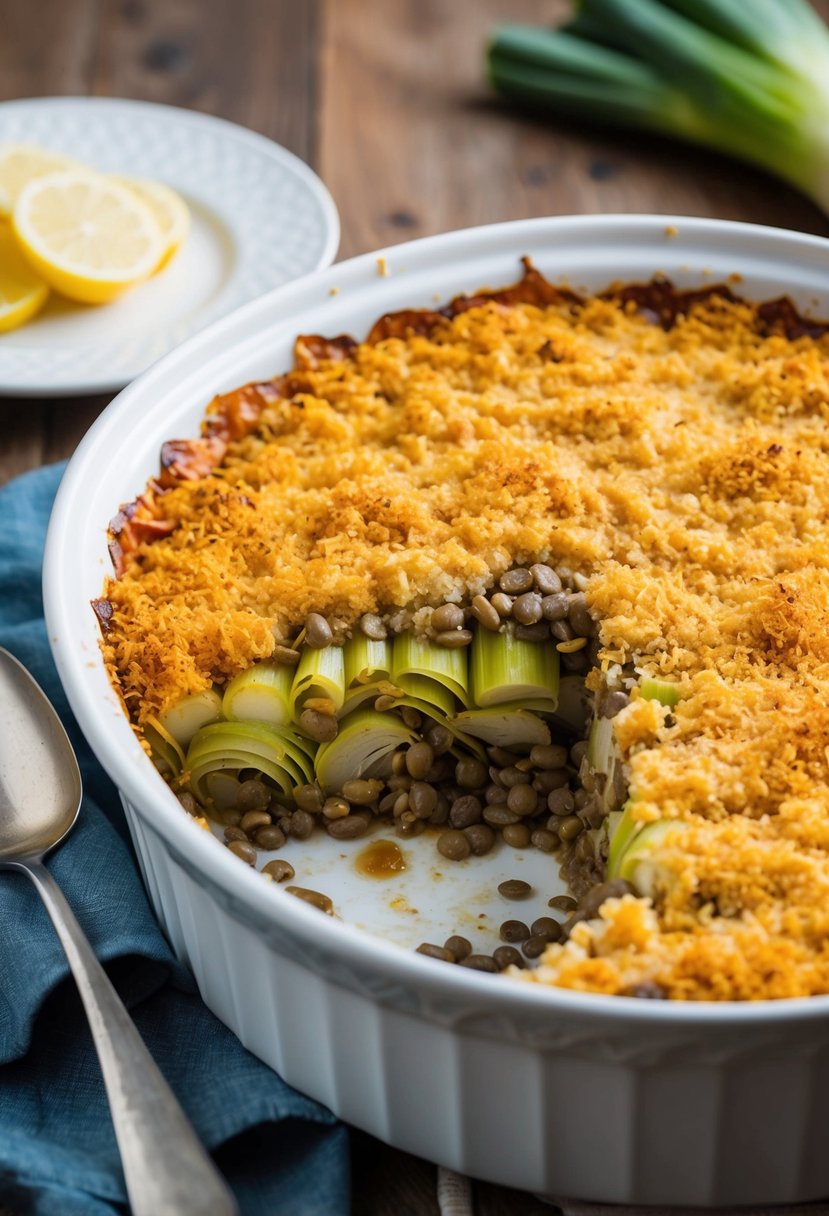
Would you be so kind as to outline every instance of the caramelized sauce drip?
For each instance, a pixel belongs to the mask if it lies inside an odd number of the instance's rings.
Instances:
[[[380,879],[388,878],[407,869],[402,851],[395,842],[388,840],[377,840],[367,846],[360,852],[355,860],[355,866],[359,873],[365,876]]]

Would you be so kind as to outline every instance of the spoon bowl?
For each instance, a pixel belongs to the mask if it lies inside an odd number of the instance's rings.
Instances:
[[[23,665],[4,649],[0,648],[0,861],[41,856],[64,839],[77,820],[82,796],[81,776],[75,755],[66,732],[48,700]]]
[[[78,818],[82,794],[81,774],[69,738],[48,698],[24,666],[0,646],[0,868],[25,872],[41,897],[69,961],[89,1022],[102,1070],[133,1216],[238,1216],[234,1198],[199,1141],[88,942],[60,888],[41,858],[65,838]]]

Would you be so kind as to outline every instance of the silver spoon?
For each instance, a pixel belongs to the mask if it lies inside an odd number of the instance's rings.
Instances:
[[[86,1011],[102,1070],[133,1216],[237,1216],[238,1209],[232,1194],[196,1136],[85,937],[57,883],[43,863],[43,855],[64,839],[77,820],[82,794],[81,776],[72,746],[50,702],[29,673],[10,653],[0,646],[0,867],[21,871],[31,879],[46,908],[65,951]],[[37,775],[37,798],[31,795],[33,773]]]

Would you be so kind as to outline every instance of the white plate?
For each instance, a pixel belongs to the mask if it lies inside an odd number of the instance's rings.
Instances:
[[[100,170],[156,179],[174,187],[185,199],[191,211],[191,231],[182,249],[162,273],[103,308],[73,304],[53,294],[44,312],[30,324],[0,337],[0,395],[55,397],[114,390],[124,386],[158,358],[205,325],[267,291],[332,262],[339,242],[339,221],[334,201],[318,177],[297,157],[266,138],[228,122],[186,110],[142,102],[101,98],[45,98],[0,103],[0,141],[26,141],[68,154]]]

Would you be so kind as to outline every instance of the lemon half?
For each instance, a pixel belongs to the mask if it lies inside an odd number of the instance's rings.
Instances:
[[[31,180],[19,194],[12,215],[13,230],[29,263],[55,290],[72,299],[88,303],[105,303],[156,271],[165,251],[165,240],[149,206],[132,191],[102,175],[87,171],[69,171],[48,174]]]
[[[49,294],[49,287],[34,271],[22,255],[8,224],[0,221],[0,333],[12,330],[25,323],[43,307]]]
[[[22,143],[0,143],[0,216],[6,218],[10,217],[15,203],[22,190],[29,182],[37,177],[57,171],[80,168],[79,163],[68,156],[33,145]]]
[[[110,174],[110,180],[117,182],[134,193],[150,208],[159,227],[165,244],[165,249],[159,265],[156,269],[160,269],[167,264],[183,243],[189,230],[190,217],[188,208],[182,198],[174,190],[160,182],[144,179],[136,179]]]

